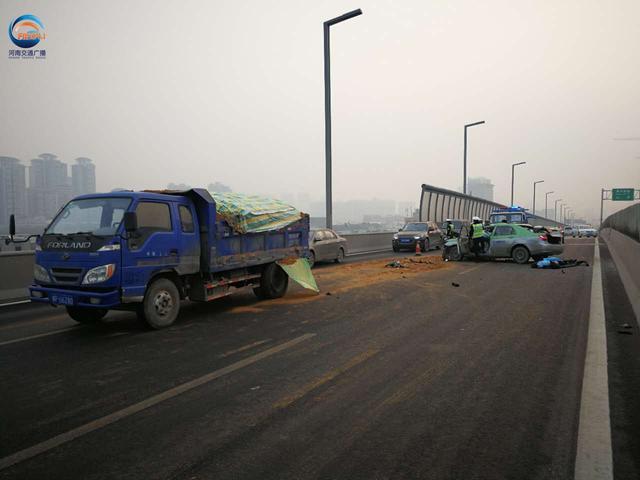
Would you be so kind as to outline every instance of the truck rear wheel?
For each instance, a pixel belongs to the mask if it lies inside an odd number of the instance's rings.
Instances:
[[[265,299],[281,298],[287,291],[289,278],[282,268],[275,263],[271,263],[263,269],[259,287],[254,288],[254,292],[258,298]]]
[[[67,306],[66,309],[69,316],[74,320],[80,323],[85,324],[94,324],[98,322],[107,314],[108,310],[99,308],[93,308],[73,307]]]
[[[170,280],[166,278],[160,278],[152,283],[148,288],[143,301],[142,310],[143,317],[148,326],[154,329],[159,329],[167,327],[173,324],[178,315],[180,307],[180,296],[176,285]]]

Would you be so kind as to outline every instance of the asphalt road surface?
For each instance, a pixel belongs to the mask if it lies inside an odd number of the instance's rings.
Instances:
[[[148,331],[130,313],[110,313],[105,324],[94,327],[78,326],[60,310],[34,304],[0,308],[0,478],[220,479],[573,479],[590,300],[592,268],[543,271],[507,262],[448,262],[423,271],[384,269],[384,259],[396,256],[408,262],[413,256],[387,253],[351,258],[346,265],[320,265],[316,270],[322,294],[314,297],[295,287],[285,298],[261,303],[248,292],[208,304],[184,304],[178,323],[164,331]],[[610,373],[615,478],[638,478],[638,409],[637,361],[624,373],[625,355],[637,354],[639,336],[634,319],[632,334],[616,335],[617,324],[627,317],[615,270],[603,250],[605,308],[617,317],[608,334],[616,371]],[[594,240],[569,240],[564,257],[593,261]],[[354,281],[349,280],[361,265],[370,269]]]

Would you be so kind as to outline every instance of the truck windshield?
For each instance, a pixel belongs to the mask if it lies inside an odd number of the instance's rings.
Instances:
[[[131,202],[131,198],[89,198],[87,199],[74,200],[67,204],[46,230],[44,234],[59,234],[64,235],[82,233],[105,236],[114,235],[126,210]]]
[[[491,223],[526,223],[525,220],[524,215],[520,213],[506,213],[502,214],[491,214],[490,219]]]

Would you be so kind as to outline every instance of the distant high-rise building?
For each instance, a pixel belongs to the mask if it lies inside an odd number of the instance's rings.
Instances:
[[[95,166],[91,159],[82,157],[76,159],[76,164],[71,166],[72,174],[72,190],[74,196],[90,193],[96,193],[96,185]]]
[[[468,184],[467,191],[469,195],[476,197],[482,198],[489,201],[494,201],[494,186],[489,179],[482,177],[474,177],[468,179]]]
[[[51,219],[65,203],[72,198],[71,182],[68,173],[67,165],[58,159],[56,155],[48,153],[42,153],[38,158],[32,159],[29,169],[29,185],[27,191],[28,214],[31,219]]]
[[[27,215],[26,204],[26,187],[25,166],[20,164],[20,162],[17,158],[9,157],[0,157],[0,225],[4,226],[8,225],[10,215],[14,213],[17,218],[23,218]]]

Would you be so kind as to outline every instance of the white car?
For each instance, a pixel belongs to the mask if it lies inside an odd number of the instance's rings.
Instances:
[[[579,238],[586,237],[596,237],[597,235],[597,230],[592,227],[588,226],[582,226],[578,228],[578,236]]]

